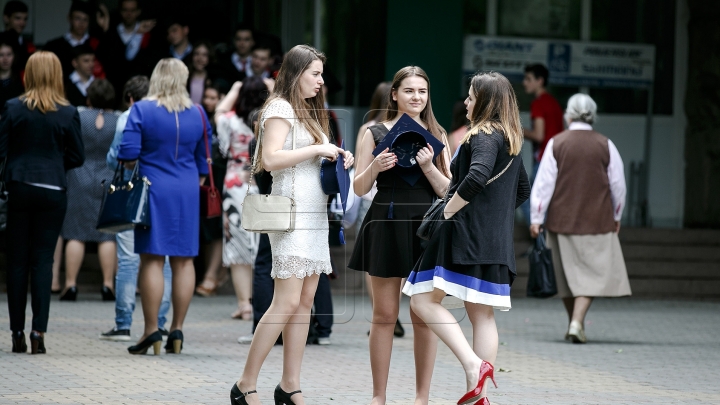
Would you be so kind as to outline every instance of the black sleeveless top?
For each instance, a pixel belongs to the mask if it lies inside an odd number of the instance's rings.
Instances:
[[[408,277],[422,251],[421,242],[416,233],[424,215],[435,199],[436,195],[430,183],[423,174],[414,185],[410,185],[397,174],[398,167],[377,174],[378,191],[365,218],[348,267],[352,269],[368,272],[371,276],[382,277]],[[382,123],[369,127],[376,145],[380,143],[389,131]]]

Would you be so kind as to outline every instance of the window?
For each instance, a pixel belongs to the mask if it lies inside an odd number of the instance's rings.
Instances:
[[[580,21],[581,13],[579,0],[503,0],[498,2],[498,36],[517,36],[535,38],[580,39]]]
[[[673,114],[673,87],[675,42],[675,0],[593,0],[592,7],[591,40],[607,42],[644,43],[655,45],[655,75],[653,109],[654,114]],[[628,89],[590,89],[590,94],[597,102],[599,111],[607,113],[642,114],[646,113],[648,92],[644,90]]]

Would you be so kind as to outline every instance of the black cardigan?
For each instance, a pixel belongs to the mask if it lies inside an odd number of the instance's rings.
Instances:
[[[451,196],[456,192],[469,203],[453,216],[452,251],[453,262],[459,264],[499,264],[508,266],[511,271],[515,272],[515,259],[513,241],[514,211],[530,196],[530,186],[521,158],[517,156],[510,156],[508,152],[508,144],[501,133],[495,132],[489,135],[481,132],[462,145],[451,166],[452,178],[449,192]],[[507,165],[513,159],[509,169],[492,183],[486,187],[487,180],[500,173]]]
[[[85,159],[79,115],[74,106],[58,106],[58,111],[50,111],[44,114],[37,109],[30,110],[25,103],[21,102],[17,97],[7,101],[0,115],[0,159],[7,157],[4,175],[4,180],[52,185],[67,188],[65,171],[81,166]]]

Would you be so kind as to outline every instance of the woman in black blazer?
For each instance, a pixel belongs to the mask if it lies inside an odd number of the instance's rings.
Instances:
[[[491,72],[478,74],[473,77],[465,104],[472,127],[463,138],[451,164],[452,179],[447,190],[448,202],[444,209],[444,221],[439,222],[424,251],[407,280],[403,292],[411,297],[411,308],[450,349],[459,359],[465,371],[468,392],[456,403],[461,404],[490,405],[486,392],[487,382],[494,381],[493,368],[497,354],[498,337],[493,308],[504,312],[510,309],[510,287],[516,275],[513,241],[514,212],[529,196],[531,189],[519,154],[524,140],[515,93],[509,81],[499,73]],[[440,304],[447,294],[464,301],[466,310],[473,327],[473,344],[471,348],[454,316]]]
[[[6,159],[3,176],[8,191],[7,250],[7,278],[9,314],[13,345],[12,351],[19,353],[28,351],[24,334],[28,281],[28,275],[32,278],[31,288],[33,317],[30,337],[32,354],[45,353],[44,336],[47,328],[51,290],[53,255],[65,214],[67,204],[65,171],[82,165],[85,159],[78,112],[64,97],[62,70],[58,59],[53,53],[41,51],[30,56],[25,69],[26,92],[20,97],[8,100],[0,114],[0,159]]]

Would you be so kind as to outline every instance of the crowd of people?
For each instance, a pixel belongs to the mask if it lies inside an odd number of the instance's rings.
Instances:
[[[528,65],[523,85],[535,98],[531,106],[532,127],[523,129],[514,88],[503,75],[493,72],[478,73],[470,79],[467,98],[455,108],[453,126],[448,133],[433,115],[429,75],[418,66],[406,66],[376,88],[366,121],[358,133],[355,154],[341,148],[341,135],[326,101],[325,54],[310,46],[298,45],[280,57],[269,44],[255,43],[253,30],[243,26],[235,32],[233,52],[218,58],[213,43],[189,41],[189,26],[181,19],[170,19],[162,47],[147,38],[158,29],[153,21],[141,21],[139,0],[119,1],[120,24],[111,28],[108,10],[75,0],[69,10],[70,31],[38,50],[21,35],[29,11],[20,0],[5,3],[6,32],[0,35],[0,158],[5,159],[2,177],[7,190],[7,283],[13,352],[26,353],[25,314],[28,286],[32,297],[31,353],[44,353],[51,292],[60,293],[60,300],[75,301],[78,296],[77,279],[87,243],[96,243],[103,277],[102,300],[115,301],[115,327],[98,335],[105,340],[130,341],[136,291],[140,292],[144,322],[143,334],[127,351],[132,354],[160,353],[164,340],[166,353],[180,354],[184,345],[183,324],[193,295],[212,296],[229,273],[238,303],[231,317],[253,321],[253,333],[237,340],[251,345],[241,376],[231,387],[231,404],[258,404],[257,381],[260,370],[273,345],[283,343],[283,375],[273,394],[277,404],[303,403],[300,381],[303,354],[306,343],[330,344],[332,313],[329,280],[334,274],[329,245],[336,243],[328,208],[334,197],[326,195],[320,184],[320,159],[336,161],[342,156],[345,169],[354,169],[353,188],[359,198],[356,241],[348,267],[365,273],[373,310],[369,339],[373,405],[385,404],[394,336],[405,335],[399,317],[401,295],[410,296],[416,372],[416,403],[428,404],[438,338],[454,352],[465,371],[468,391],[457,403],[488,405],[487,386],[492,380],[499,341],[493,310],[511,310],[510,289],[517,275],[513,239],[516,209],[524,205],[531,237],[547,232],[560,294],[568,314],[567,340],[585,343],[584,320],[593,298],[631,294],[618,237],[625,197],[623,165],[615,144],[591,128],[597,117],[596,103],[584,93],[572,96],[565,111],[547,91],[548,71],[543,65]],[[127,182],[140,175],[147,184],[150,225],[108,235],[95,229],[104,196],[101,182],[119,175]],[[292,198],[297,208],[293,232],[264,234],[247,231],[241,221],[245,196],[259,193]],[[395,123],[408,117],[431,137],[410,154],[396,147]],[[211,218],[201,215],[200,187],[212,179],[222,190],[222,216]],[[442,301],[448,294],[462,301],[472,324],[472,346]],[[425,241],[417,235],[424,217],[440,200],[442,217]],[[520,156],[524,139],[532,140],[534,165],[529,176]],[[197,272],[195,258],[204,250],[204,272]],[[101,30],[99,37],[89,34],[90,18]],[[65,283],[61,287],[58,272],[64,257]],[[166,329],[169,308],[173,318]]]

